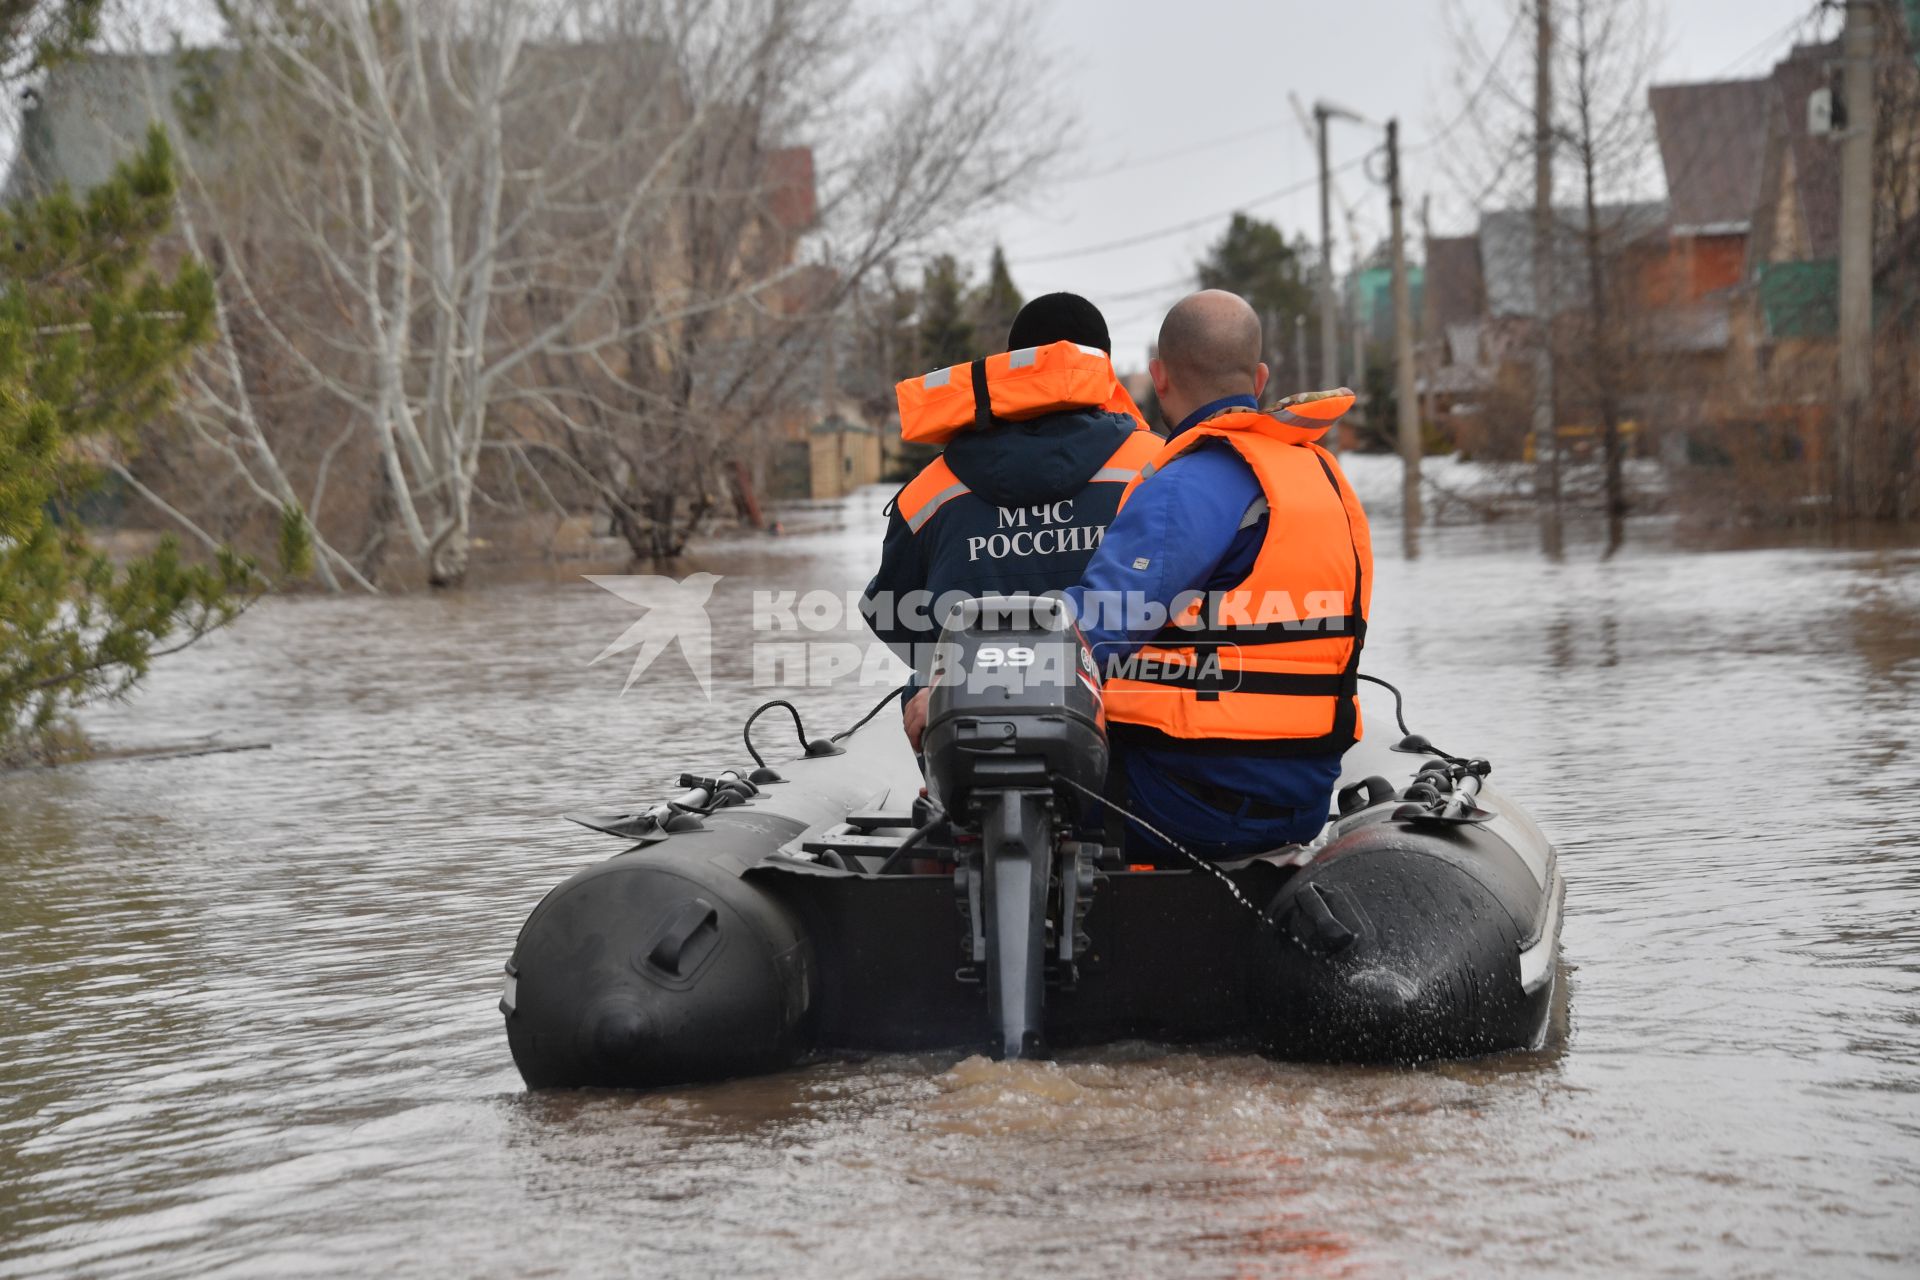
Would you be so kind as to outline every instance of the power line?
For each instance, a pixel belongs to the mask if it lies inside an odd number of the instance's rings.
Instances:
[[[1134,246],[1206,226],[1232,214],[1262,207],[1313,188],[1318,180],[1316,176],[1180,223],[1159,228],[1121,239],[1075,249],[1011,260],[1008,265],[1023,267],[1090,256]],[[1333,173],[1345,172],[1364,162],[1363,156],[1348,161],[1332,169]]]
[[[1137,160],[1124,160],[1102,169],[1055,179],[1055,185],[1068,185],[1097,179],[1149,167],[1165,161],[1202,153],[1270,134],[1277,126],[1265,125],[1258,127],[1151,154]]]
[[[1157,301],[1145,307],[1133,310],[1117,318],[1109,318],[1110,331],[1116,332],[1128,329],[1157,315],[1164,315],[1167,303]]]
[[[1078,259],[1130,248],[1205,227],[1235,213],[1259,209],[1314,188],[1318,177],[1297,182],[1213,212],[1111,241],[1010,260],[1011,267],[1025,267]],[[1486,72],[1455,116],[1429,137],[1403,148],[1403,154],[1425,151],[1444,141],[1470,117],[1493,82],[1501,60],[1523,23],[1518,13],[1489,60]],[[1264,128],[1209,140],[1197,146],[1164,153],[1062,181],[1086,181],[1154,163],[1170,157],[1210,149],[1265,134],[1271,130]],[[1796,34],[1829,7],[1829,0],[1817,0],[1811,8],[1765,38],[1713,75],[1722,76],[1779,42],[1782,37]],[[1343,173],[1366,164],[1373,150],[1331,168],[1330,174]],[[1113,300],[1121,301],[1175,286],[1171,283],[1116,296]]]
[[[1811,8],[1803,12],[1722,67],[1710,74],[1710,78],[1716,79],[1725,76],[1746,64],[1757,55],[1775,48],[1784,36],[1795,41],[1803,29],[1814,22],[1831,7],[1828,0],[1815,0]]]
[[[1488,59],[1485,73],[1454,118],[1436,132],[1420,142],[1403,147],[1403,155],[1427,150],[1449,137],[1456,128],[1466,121],[1478,105],[1480,99],[1492,85],[1501,62],[1514,38],[1521,28],[1524,10],[1519,10],[1495,51]]]
[[[1318,177],[1298,182],[1204,216],[1101,244],[1011,260],[1009,267],[1024,267],[1074,259],[1135,246],[1202,227],[1231,214],[1259,208],[1314,188]],[[1458,114],[1435,134],[1404,149],[1408,152],[1424,151],[1446,139],[1469,116],[1492,81],[1500,59],[1522,25],[1517,15],[1488,63],[1488,69]],[[1194,147],[1163,153],[1141,161],[1063,180],[1067,182],[1084,181],[1151,164],[1159,160],[1262,136],[1271,131],[1269,126],[1211,140]],[[1331,168],[1330,174],[1343,173],[1367,163],[1372,151]]]
[[[1179,277],[1153,285],[1130,290],[1121,293],[1104,295],[1109,302],[1125,302],[1156,295],[1162,295],[1175,288],[1193,288],[1197,273],[1191,271]]]

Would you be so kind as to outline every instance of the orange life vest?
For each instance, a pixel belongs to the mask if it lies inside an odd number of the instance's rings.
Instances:
[[[1096,409],[1128,415],[1145,429],[1141,413],[1114,373],[1109,356],[1099,349],[1063,341],[994,355],[898,382],[896,389],[903,439],[910,443],[943,445],[962,429],[996,419],[1018,421],[1071,409]]]
[[[1150,742],[1156,738],[1212,743],[1233,754],[1310,755],[1342,753],[1362,736],[1356,678],[1369,608],[1372,573],[1370,532],[1364,511],[1333,456],[1315,442],[1354,400],[1348,392],[1260,413],[1236,411],[1215,416],[1175,438],[1144,468],[1136,485],[1203,440],[1224,439],[1258,476],[1268,510],[1266,538],[1246,579],[1230,589],[1184,603],[1171,623],[1128,664],[1106,669],[1105,710],[1117,733]]]

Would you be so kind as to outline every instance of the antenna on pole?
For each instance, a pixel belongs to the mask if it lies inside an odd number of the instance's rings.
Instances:
[[[1321,359],[1320,382],[1329,388],[1341,385],[1338,351],[1338,323],[1332,264],[1331,183],[1328,143],[1329,124],[1334,119],[1365,122],[1358,113],[1322,100],[1315,100],[1313,111],[1316,128],[1320,186],[1321,256],[1320,282],[1321,320]],[[1328,448],[1338,451],[1337,432],[1330,432],[1327,439]]]
[[[1361,232],[1356,206],[1333,175],[1328,173],[1326,183],[1332,199],[1339,204],[1345,225],[1356,271],[1365,258],[1366,248]],[[1356,406],[1362,411],[1348,420],[1363,419],[1369,410],[1365,357],[1365,337],[1357,316],[1351,326],[1352,350],[1352,366],[1347,384],[1357,392]],[[1318,136],[1316,118],[1296,93],[1289,91],[1288,97],[1297,119],[1310,144],[1316,143]],[[1303,386],[1307,385],[1304,368],[1300,374]],[[1352,113],[1342,113],[1344,119]]]

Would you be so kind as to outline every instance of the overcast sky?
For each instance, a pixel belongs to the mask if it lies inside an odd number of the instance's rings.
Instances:
[[[1454,83],[1446,0],[1043,0],[1032,5],[1033,37],[1054,56],[1057,91],[1078,113],[1083,144],[1062,167],[1067,177],[997,222],[1018,286],[1028,296],[1062,288],[1083,292],[1107,311],[1120,367],[1139,368],[1166,306],[1185,292],[1194,261],[1228,221],[1224,212],[1291,185],[1299,193],[1263,202],[1249,211],[1318,238],[1313,150],[1289,106],[1289,90],[1309,104],[1319,96],[1381,120],[1397,114],[1407,145],[1420,144],[1456,116],[1463,96]],[[1665,13],[1664,52],[1656,79],[1665,82],[1762,75],[1794,40],[1833,30],[1836,19],[1814,20],[1811,0],[1658,0]],[[1432,192],[1436,233],[1471,230],[1472,220],[1444,172],[1445,141],[1406,160],[1410,217],[1423,193]],[[1346,198],[1360,206],[1367,241],[1385,235],[1386,196],[1356,169],[1339,179]],[[1512,19],[1513,0],[1458,0],[1491,43],[1498,43]],[[1377,146],[1377,130],[1336,123],[1331,157],[1336,166]],[[1096,254],[1079,251],[1204,218],[1205,224]],[[1344,234],[1336,211],[1336,252],[1344,253]]]
[[[1086,294],[1107,312],[1119,367],[1140,369],[1166,307],[1190,288],[1194,263],[1239,207],[1318,239],[1314,150],[1289,104],[1290,92],[1307,105],[1322,97],[1379,121],[1398,115],[1405,147],[1410,236],[1422,195],[1431,195],[1436,233],[1470,232],[1475,221],[1448,162],[1450,149],[1478,145],[1472,130],[1459,124],[1463,100],[1451,28],[1464,19],[1493,47],[1510,34],[1523,58],[1531,29],[1514,29],[1517,0],[1030,0],[1021,9],[1032,40],[1054,63],[1049,92],[1077,117],[1077,144],[1030,199],[970,233],[962,254],[978,281],[995,238],[1004,243],[1017,285],[1027,297],[1062,288]],[[1661,17],[1663,53],[1654,79],[1664,82],[1761,76],[1798,39],[1818,38],[1838,27],[1815,0],[1647,0]],[[1386,234],[1386,195],[1357,167],[1336,177],[1343,199],[1356,207],[1362,239],[1371,246]],[[191,37],[212,29],[205,0],[133,0],[132,10],[185,22]],[[1336,122],[1331,151],[1337,169],[1379,146],[1378,127]],[[1344,271],[1349,239],[1336,209],[1336,265]],[[1031,128],[1058,128],[1056,116],[1036,107]],[[5,119],[0,119],[0,162],[11,150]],[[901,0],[872,0],[887,9]]]

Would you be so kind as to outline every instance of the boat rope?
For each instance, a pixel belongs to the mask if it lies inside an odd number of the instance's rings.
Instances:
[[[1418,739],[1417,745],[1410,743],[1400,748],[1421,751],[1428,751],[1453,764],[1460,765],[1467,763],[1466,758],[1447,753],[1422,735],[1414,735],[1409,728],[1403,714],[1403,700],[1401,692],[1395,685],[1380,677],[1356,672],[1357,678],[1383,687],[1393,695],[1395,716],[1398,727],[1405,740]]]
[[[892,689],[854,724],[827,739],[824,744],[808,740],[800,710],[791,702],[784,699],[774,699],[761,704],[749,714],[743,726],[743,741],[747,751],[757,767],[766,768],[766,762],[757,750],[751,737],[751,730],[756,720],[767,711],[777,708],[786,710],[792,718],[798,740],[805,755],[812,756],[838,754],[827,747],[849,737],[867,724],[908,687],[904,684]]]
[[[1394,685],[1384,679],[1363,673],[1356,673],[1358,679],[1370,682],[1385,688],[1393,695],[1396,721],[1403,737],[1411,734],[1403,715],[1403,701],[1401,691]]]
[[[889,691],[868,711],[850,727],[831,736],[829,741],[839,742],[851,736],[870,721],[883,709],[909,688],[910,684],[902,684]]]
[[[774,699],[762,704],[749,714],[743,726],[743,740],[747,751],[757,767],[766,768],[766,762],[755,748],[751,735],[753,724],[764,713],[775,708],[785,709],[791,715],[798,740],[804,752],[809,748],[800,712],[791,702],[783,699]]]
[[[1110,807],[1120,815],[1167,844],[1220,882],[1234,899],[1258,918],[1264,927],[1273,928],[1275,923],[1243,893],[1240,887],[1219,865],[1195,853],[1138,815],[1069,777],[1057,773],[1052,775],[1054,781],[1069,787],[1090,799]]]

